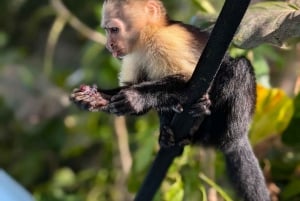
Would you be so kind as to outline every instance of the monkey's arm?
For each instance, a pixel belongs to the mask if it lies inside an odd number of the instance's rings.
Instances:
[[[120,87],[114,89],[106,90],[100,89],[95,86],[81,85],[80,88],[74,89],[69,99],[82,109],[90,111],[103,111],[119,115],[123,115],[130,114],[139,115],[148,111],[152,108],[156,109],[157,111],[164,112],[170,111],[179,113],[183,110],[182,106],[188,98],[185,94],[184,91],[186,84],[186,77],[182,75],[175,75],[171,76],[168,76],[156,81],[147,81],[128,86]],[[209,96],[205,96],[195,104],[194,104],[190,111],[191,115],[197,117],[200,113],[210,114],[209,108],[210,104]]]
[[[139,114],[149,110],[149,109],[153,108],[159,111],[165,112],[170,111],[174,111],[179,113],[183,111],[183,106],[188,98],[186,95],[185,90],[187,80],[185,76],[181,75],[171,75],[163,78],[159,80],[142,82],[123,89],[118,93],[112,97],[110,102],[108,106],[110,112],[118,115],[135,114]],[[208,107],[210,102],[208,98],[206,100],[202,99],[192,108],[193,114],[200,112],[205,113],[209,113]]]
[[[120,90],[121,91],[112,97],[108,107],[110,112],[118,115],[135,114],[139,114],[149,110],[149,109],[153,108],[159,111],[164,111],[173,110],[177,112],[181,112],[182,108],[181,103],[184,103],[185,97],[181,92],[184,87],[186,82],[183,76],[179,75],[172,76],[168,76],[158,80],[152,81],[146,81],[136,84],[124,89]]]

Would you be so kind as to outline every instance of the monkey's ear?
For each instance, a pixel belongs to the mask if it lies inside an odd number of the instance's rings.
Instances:
[[[163,9],[162,3],[157,0],[148,0],[146,6],[146,11],[152,19],[159,19],[163,14],[162,7]]]

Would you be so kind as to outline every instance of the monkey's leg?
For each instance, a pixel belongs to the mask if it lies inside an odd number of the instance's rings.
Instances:
[[[251,121],[255,106],[256,90],[255,78],[253,69],[248,61],[242,57],[238,59],[228,59],[224,61],[216,77],[211,89],[210,96],[212,103],[211,109],[212,113],[208,118],[210,125],[209,131],[207,135],[202,137],[208,139],[209,142],[221,149],[225,156],[226,163],[229,176],[239,193],[245,201],[270,201],[269,195],[262,172],[248,139],[249,126]],[[199,131],[199,136],[202,134]]]
[[[232,143],[231,147],[227,147],[224,151],[228,173],[229,171],[229,176],[235,186],[242,195],[241,195],[244,199],[244,201],[270,201],[270,196],[266,186],[264,178],[259,166],[258,162],[253,152],[248,140],[245,135],[245,138],[241,139],[236,143]]]

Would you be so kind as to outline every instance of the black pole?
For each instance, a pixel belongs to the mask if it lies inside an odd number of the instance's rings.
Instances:
[[[187,93],[189,97],[187,103],[187,107],[201,98],[205,94],[213,80],[218,70],[222,60],[228,48],[239,25],[248,7],[250,0],[226,0],[223,7],[210,36],[206,46],[198,62],[194,72],[189,82],[187,89]],[[176,114],[173,120],[172,125],[172,129],[175,134],[176,139],[180,139],[185,138],[187,133],[194,123],[194,119],[189,115],[185,112],[180,114]],[[185,109],[184,111],[189,111]]]
[[[183,149],[183,147],[175,146],[177,147],[167,148],[161,148],[158,153],[148,174],[137,195],[136,196],[135,201],[150,201],[152,200],[162,181],[164,179],[167,172],[174,159],[182,153]],[[168,150],[171,149],[173,150]]]
[[[186,107],[189,107],[192,103],[196,101],[205,94],[218,70],[222,60],[237,29],[248,7],[250,0],[226,0],[205,48],[199,60],[191,79],[188,84],[188,91],[189,99]],[[174,159],[182,153],[183,147],[175,146],[167,149],[161,148],[158,153],[149,172],[134,201],[151,201],[164,178],[168,170]],[[171,126],[177,140],[183,139],[187,135],[189,130],[194,123],[194,119],[185,112],[174,116]],[[193,91],[197,91],[197,93],[193,93]],[[203,115],[202,120],[205,119]]]

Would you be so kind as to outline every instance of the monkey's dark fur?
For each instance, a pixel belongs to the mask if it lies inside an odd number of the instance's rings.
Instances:
[[[235,186],[245,201],[268,201],[270,200],[263,176],[248,139],[248,128],[254,111],[256,98],[256,86],[254,73],[251,65],[246,58],[240,58],[234,59],[226,56],[220,68],[208,93],[211,104],[209,108],[211,114],[207,116],[197,131],[192,136],[191,140],[195,143],[200,143],[206,146],[211,146],[215,147],[223,152],[225,156],[229,176]],[[137,83],[127,83],[128,85],[118,89],[110,90],[99,90],[100,94],[110,101],[109,105],[98,109],[119,115],[130,114],[143,114],[152,108],[158,111],[160,119],[160,127],[163,128],[169,125],[172,118],[180,105],[184,105],[188,98],[185,94],[185,90],[187,79],[186,75],[172,75],[156,80],[149,80],[147,75],[140,71],[140,75]],[[176,22],[170,21],[170,25],[176,23],[181,26],[193,35],[194,39],[194,47],[202,43],[205,37],[204,33],[191,26]],[[91,107],[87,102],[78,101],[73,97],[75,103],[84,107]],[[200,113],[202,104],[200,100],[198,109]]]

